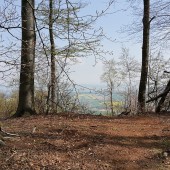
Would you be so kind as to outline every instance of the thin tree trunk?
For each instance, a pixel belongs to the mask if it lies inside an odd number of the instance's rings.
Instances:
[[[149,44],[150,26],[150,0],[144,0],[144,8],[143,25],[143,39],[142,56],[142,62],[141,75],[139,87],[138,100],[138,113],[143,113],[145,112],[146,94],[147,77],[148,73],[148,69],[149,51]]]
[[[56,71],[55,56],[55,44],[54,40],[53,27],[53,2],[54,4],[53,0],[49,0],[49,10],[50,8],[49,17],[49,29],[50,41],[51,47],[50,51],[51,55],[51,89],[50,87],[51,91],[51,110],[54,111],[54,110],[56,111],[55,109],[56,105],[55,103],[58,103],[54,100],[56,100],[56,94],[55,96],[56,92]]]
[[[50,107],[50,95],[51,89],[50,91],[51,87],[49,83],[47,86],[47,94],[46,107],[46,115],[50,114],[49,113]]]
[[[110,87],[111,85],[110,90],[110,98],[111,112],[112,116],[114,116],[113,103],[113,83],[110,79]]]
[[[20,76],[19,95],[19,101],[17,110],[15,114],[14,113],[14,117],[19,117],[26,113],[33,114],[35,114],[34,99],[34,85],[35,57],[35,51],[36,37],[35,30],[34,11],[34,0],[22,0],[22,7],[21,11],[22,19],[22,40],[21,59],[21,65]]]

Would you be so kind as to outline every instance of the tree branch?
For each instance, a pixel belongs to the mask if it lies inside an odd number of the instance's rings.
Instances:
[[[150,99],[151,100],[146,101],[146,103],[148,103],[152,101],[156,100],[161,97],[165,95],[169,92],[170,92],[170,79],[165,89],[162,93],[155,97]]]

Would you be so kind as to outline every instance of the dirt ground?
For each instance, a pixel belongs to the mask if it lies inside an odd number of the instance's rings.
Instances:
[[[37,116],[6,120],[2,122],[2,126],[5,131],[19,134],[19,137],[15,137],[6,139],[6,146],[0,147],[0,169],[3,170],[82,170],[134,170],[138,169],[145,170],[166,170],[170,169],[170,115],[156,116],[152,115],[132,117],[122,117],[112,118],[100,116],[80,115],[71,114],[68,116],[64,114],[61,114],[57,116]]]

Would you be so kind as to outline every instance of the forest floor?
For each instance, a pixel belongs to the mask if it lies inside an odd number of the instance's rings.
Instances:
[[[80,115],[72,114],[61,114],[56,116],[37,116],[14,119],[9,119],[2,122],[2,126],[5,131],[19,134],[19,137],[14,137],[6,140],[6,146],[0,147],[0,169],[3,170],[82,170],[134,170],[138,169],[145,170],[166,170],[170,169],[170,115],[150,115],[131,117],[121,117],[113,118],[101,116]]]

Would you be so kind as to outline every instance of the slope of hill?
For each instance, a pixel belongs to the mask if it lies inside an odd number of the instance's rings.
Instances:
[[[106,104],[109,105],[110,101],[108,100],[104,101],[104,97],[103,96],[99,94],[86,92],[87,93],[81,93],[79,94],[79,98],[81,102],[82,103],[86,105],[90,108],[90,110],[94,111],[95,114],[101,114],[105,115],[107,112],[106,108]],[[119,108],[123,108],[123,105],[121,101],[121,97],[117,94],[115,93],[113,100],[113,104],[115,105],[114,110],[115,108],[115,113],[117,113],[117,115],[120,111],[121,113],[121,109],[117,109]]]

